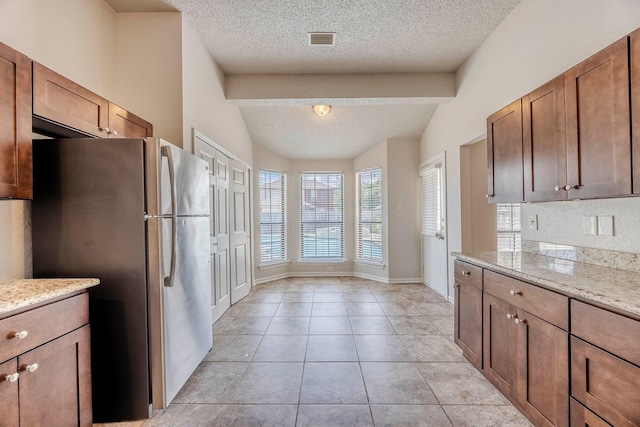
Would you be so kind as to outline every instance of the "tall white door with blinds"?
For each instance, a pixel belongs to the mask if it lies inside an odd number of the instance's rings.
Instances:
[[[249,194],[248,169],[244,164],[231,158],[213,146],[211,141],[196,132],[194,139],[194,154],[210,163],[209,189],[211,208],[211,241],[212,295],[211,308],[214,323],[230,306],[248,294],[252,281],[250,252]]]
[[[422,165],[420,173],[422,184],[422,237],[423,259],[423,282],[445,298],[449,299],[448,284],[446,225],[446,171],[445,154],[442,153]]]

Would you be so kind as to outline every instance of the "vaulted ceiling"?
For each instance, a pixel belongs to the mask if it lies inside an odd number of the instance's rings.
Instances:
[[[239,107],[253,141],[289,158],[352,158],[387,138],[420,138],[438,105],[455,97],[455,72],[460,66],[521,0],[514,0],[147,0],[106,0],[117,12],[179,10],[199,34],[212,56],[227,76],[226,98]],[[309,46],[307,32],[334,32],[335,46]],[[312,112],[311,105],[320,102],[332,104],[334,109],[327,116],[319,117]]]

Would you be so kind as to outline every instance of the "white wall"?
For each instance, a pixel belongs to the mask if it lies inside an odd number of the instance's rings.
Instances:
[[[226,101],[224,93],[224,75],[197,34],[183,16],[182,29],[183,127],[183,147],[188,151],[192,152],[192,128],[196,129],[247,164],[251,166],[253,160],[252,151],[252,141],[238,107],[232,106]]]
[[[388,185],[388,217],[389,229],[388,233],[389,277],[389,282],[421,281],[421,267],[420,200],[419,153],[420,145],[418,139],[389,139],[387,149]]]
[[[383,269],[376,266],[369,266],[363,263],[354,263],[354,272],[357,276],[370,278],[384,282],[388,281],[389,275],[389,217],[388,213],[389,199],[388,192],[389,184],[389,171],[387,163],[387,150],[388,144],[386,140],[366,151],[354,159],[354,171],[357,172],[366,169],[380,167],[382,170],[382,240],[382,259]],[[356,238],[357,230],[354,229],[352,233]]]
[[[439,106],[421,139],[421,160],[425,160],[447,150],[448,226],[449,251],[459,251],[461,247],[460,168],[460,146],[486,134],[486,117],[511,102],[565,71],[640,26],[640,3],[636,0],[614,0],[610,1],[592,0],[523,0],[463,65],[457,72],[458,91],[455,100]],[[450,268],[449,283],[453,286],[453,261],[450,256]]]
[[[183,131],[182,118],[182,18],[180,13],[165,13],[120,13],[116,15],[116,44],[115,63],[120,64],[116,69],[116,93],[111,100],[153,124],[154,135],[182,146]]]

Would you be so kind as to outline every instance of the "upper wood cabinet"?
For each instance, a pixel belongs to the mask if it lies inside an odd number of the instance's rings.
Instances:
[[[566,150],[564,77],[560,76],[522,98],[523,120],[523,148],[524,170],[524,200],[530,202],[541,201],[564,200],[568,197],[565,188],[567,184],[567,159]]]
[[[632,33],[630,38],[631,80],[631,90],[632,112],[631,122],[632,124],[632,141],[633,163],[633,193],[640,193],[640,28]]]
[[[630,128],[628,38],[625,37],[569,70],[565,74],[567,150],[567,174],[568,198],[596,198],[631,194],[631,153]]]
[[[59,74],[35,62],[33,62],[33,114],[44,120],[76,130],[87,135],[102,138],[133,138],[151,136],[153,130],[151,124]]]
[[[28,199],[32,198],[32,157],[31,134],[31,61],[25,56],[5,45],[0,42],[0,198],[15,198]]]
[[[487,134],[488,190],[487,197],[490,202],[521,202],[523,198],[522,116],[522,103],[520,99],[490,116],[487,120]]]

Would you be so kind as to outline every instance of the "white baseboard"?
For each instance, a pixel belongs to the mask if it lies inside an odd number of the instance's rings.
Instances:
[[[422,283],[422,279],[420,278],[402,278],[400,279],[388,279],[387,283],[394,284],[398,284],[417,283]]]
[[[280,274],[264,277],[263,278],[255,279],[255,285],[276,280],[278,280],[290,277],[288,273],[284,273]]]
[[[383,283],[394,284],[422,283],[422,278],[412,278],[390,279],[360,272],[332,272],[320,271],[318,272],[291,272],[255,279],[255,285],[276,280],[295,277],[356,277],[364,279],[371,280]]]
[[[355,277],[364,279],[371,280],[383,283],[388,283],[387,278],[382,277],[368,274],[360,272],[354,272],[353,275]]]

